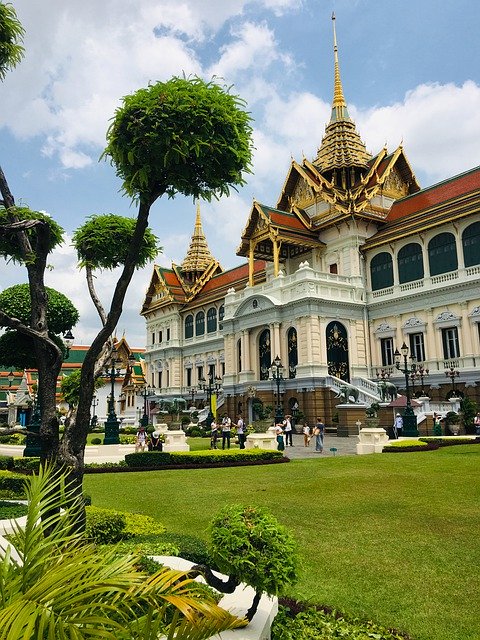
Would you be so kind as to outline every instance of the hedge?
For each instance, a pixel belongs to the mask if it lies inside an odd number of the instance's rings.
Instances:
[[[125,455],[125,461],[128,466],[140,468],[152,468],[165,466],[190,465],[208,465],[212,464],[225,465],[239,463],[250,463],[279,460],[283,458],[283,453],[278,451],[271,451],[255,449],[249,450],[211,450],[187,452],[183,452],[175,451],[170,453],[164,452],[151,452],[133,453]]]
[[[26,479],[24,475],[19,474],[15,474],[9,471],[0,470],[0,495],[3,497],[24,497],[25,493],[25,483]]]
[[[0,470],[9,470],[13,469],[14,464],[14,460],[12,456],[6,456],[0,455]]]

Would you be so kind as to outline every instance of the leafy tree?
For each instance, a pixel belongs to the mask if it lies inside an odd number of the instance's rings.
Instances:
[[[59,335],[74,327],[78,321],[79,317],[78,311],[70,300],[63,294],[49,287],[45,287],[47,297],[46,318],[49,329],[52,333]],[[31,304],[30,292],[28,284],[19,284],[8,288],[0,293],[0,310],[9,316],[18,318],[22,323],[27,324],[30,320],[32,311]]]
[[[5,367],[15,368],[17,370],[39,368],[36,359],[33,338],[16,331],[6,331],[0,338],[0,363]],[[63,360],[67,351],[62,339],[54,334],[49,333],[49,338],[56,344],[62,355]]]
[[[474,434],[475,430],[474,419],[478,410],[477,403],[467,396],[461,399],[460,405],[460,409],[462,418],[462,423],[466,434]]]
[[[23,40],[24,30],[17,17],[15,10],[11,4],[2,2],[0,5],[0,80],[3,80],[7,72],[15,67],[20,61],[24,54],[24,49],[22,45]]]
[[[223,508],[213,520],[210,528],[211,536],[210,554],[217,568],[229,576],[227,582],[219,580],[206,565],[196,565],[193,570],[204,575],[209,585],[220,591],[232,593],[242,581],[255,589],[254,601],[245,618],[251,621],[257,609],[262,593],[278,596],[284,593],[285,589],[296,582],[298,577],[298,556],[294,537],[269,512],[260,508],[238,505],[230,505]]]
[[[117,111],[107,135],[107,146],[103,155],[111,161],[122,180],[124,192],[138,203],[137,216],[129,230],[119,234],[119,246],[112,247],[112,237],[104,230],[111,220],[89,221],[75,233],[75,244],[80,262],[86,269],[88,286],[102,323],[102,327],[87,352],[82,367],[80,390],[76,417],[66,428],[60,443],[55,410],[56,381],[61,364],[61,352],[48,335],[47,294],[43,280],[48,252],[51,248],[53,234],[49,220],[37,216],[33,221],[17,208],[3,172],[0,167],[0,190],[7,219],[0,227],[0,235],[8,238],[17,233],[19,251],[17,255],[27,268],[30,288],[32,316],[28,326],[0,311],[0,319],[6,327],[33,336],[39,371],[39,400],[42,407],[42,421],[40,432],[42,459],[57,458],[69,467],[80,496],[83,473],[83,460],[96,372],[121,315],[125,296],[135,269],[153,254],[152,236],[148,230],[148,220],[152,204],[163,195],[173,196],[178,193],[208,200],[225,194],[245,182],[241,171],[249,171],[252,151],[250,116],[243,110],[244,102],[220,85],[197,78],[173,78],[167,82],[154,84],[123,99],[123,104]],[[113,291],[109,309],[105,310],[96,293],[93,284],[93,272],[97,269],[112,268],[121,267],[120,275]]]
[[[47,466],[27,481],[28,512],[25,526],[13,523],[14,532],[8,549],[0,549],[0,594],[0,640],[42,640],[46,638],[133,640],[156,640],[159,636],[188,640],[208,638],[224,630],[241,627],[245,623],[217,606],[205,591],[200,595],[196,584],[184,573],[163,568],[150,576],[139,570],[140,555],[119,555],[114,547],[98,549],[92,544],[86,544],[82,536],[73,532],[73,525],[80,516],[79,501],[74,500],[75,488],[68,484],[64,475]]]
[[[77,369],[70,374],[62,376],[61,385],[61,390],[62,396],[66,403],[71,407],[77,407],[80,395],[81,373],[81,369]],[[105,385],[105,379],[101,377],[96,377],[94,387],[97,390]]]

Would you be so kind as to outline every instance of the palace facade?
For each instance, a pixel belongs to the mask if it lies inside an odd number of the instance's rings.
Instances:
[[[348,112],[341,81],[336,38],[334,29],[334,90],[331,115],[315,159],[292,160],[277,203],[273,207],[254,201],[236,253],[247,260],[242,266],[224,271],[210,251],[202,228],[199,204],[191,243],[184,261],[167,269],[155,265],[142,310],[147,326],[146,364],[148,381],[156,390],[156,400],[182,396],[196,402],[207,399],[198,383],[220,377],[223,390],[217,401],[231,416],[242,411],[249,420],[262,413],[262,406],[280,404],[285,412],[297,408],[311,420],[321,414],[329,423],[334,415],[340,389],[345,381],[358,391],[358,399],[367,405],[379,399],[377,380],[388,379],[404,390],[407,380],[394,366],[394,352],[407,345],[409,366],[415,363],[415,372],[409,377],[410,393],[415,396],[425,392],[436,402],[446,402],[453,392],[480,400],[477,388],[480,349],[480,167],[421,190],[402,146],[390,152],[385,148],[370,156]],[[278,355],[283,366],[281,385],[272,379],[272,362]]]

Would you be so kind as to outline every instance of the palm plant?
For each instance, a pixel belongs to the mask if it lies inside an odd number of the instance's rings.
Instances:
[[[137,570],[138,555],[120,556],[115,549],[99,551],[74,530],[81,508],[73,499],[73,488],[65,484],[65,475],[46,467],[27,481],[28,512],[25,527],[16,523],[9,544],[0,549],[0,640],[92,639],[141,640],[157,640],[161,637],[171,640],[201,640],[227,629],[238,628],[246,623],[216,605],[210,597],[199,593],[195,583],[184,573],[163,568],[151,577]]]

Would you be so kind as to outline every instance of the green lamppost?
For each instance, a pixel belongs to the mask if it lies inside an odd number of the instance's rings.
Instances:
[[[275,414],[275,424],[283,422],[284,417],[280,394],[280,385],[284,378],[283,373],[284,368],[278,354],[271,365],[271,369],[272,377],[276,384],[277,402]]]
[[[143,397],[143,414],[140,420],[140,426],[146,428],[148,424],[149,420],[147,409],[147,398],[151,395],[152,389],[151,387],[146,385],[143,389],[140,395]]]
[[[108,415],[105,424],[105,430],[104,445],[119,444],[119,422],[115,410],[115,402],[114,389],[116,377],[120,374],[120,368],[117,366],[121,363],[116,358],[117,352],[115,348],[112,349],[110,366],[105,367],[105,378],[110,379],[111,391],[108,400]]]
[[[206,420],[206,425],[208,429],[210,428],[213,420],[214,420],[214,416],[212,408],[212,395],[214,392],[217,393],[221,390],[222,386],[222,380],[218,377],[214,377],[213,371],[209,373],[208,382],[203,378],[199,379],[199,389],[206,392],[207,396],[207,404],[209,408],[208,414]]]
[[[32,411],[29,424],[27,427],[28,433],[26,437],[26,445],[23,453],[23,457],[39,457],[41,453],[40,437],[41,415],[37,391],[33,389],[32,394]]]
[[[411,373],[416,371],[416,364],[413,360],[410,368],[409,369],[407,360],[408,352],[408,348],[404,342],[401,348],[401,354],[396,348],[394,355],[396,368],[403,373],[405,377],[406,393],[406,406],[403,417],[403,435],[407,437],[418,437],[419,433],[417,427],[417,420],[411,405],[409,382],[409,377]],[[403,368],[401,363],[403,356]]]

